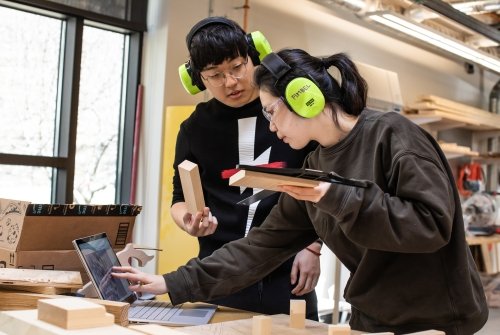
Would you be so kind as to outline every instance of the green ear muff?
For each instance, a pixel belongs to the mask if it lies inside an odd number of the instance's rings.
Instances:
[[[322,112],[325,106],[325,98],[321,90],[311,76],[298,67],[292,69],[280,56],[272,52],[262,60],[262,64],[271,74],[276,79],[274,86],[281,95],[284,101],[290,109],[300,116],[306,118],[313,118]]]
[[[178,69],[180,79],[182,84],[184,88],[189,94],[194,95],[204,90],[205,90],[204,84],[202,88],[201,88],[193,82],[192,74],[188,64],[184,63],[185,64],[180,65]]]
[[[293,79],[286,85],[285,92],[285,98],[288,103],[297,114],[305,118],[313,118],[322,112],[325,106],[325,98],[318,86],[310,79],[305,77],[299,77],[294,79]]]
[[[255,58],[251,58],[255,65],[259,65],[262,60],[267,55],[272,52],[272,48],[271,48],[270,44],[263,34],[259,31],[255,31],[247,35],[247,40],[249,43],[250,47],[257,51],[258,63]]]

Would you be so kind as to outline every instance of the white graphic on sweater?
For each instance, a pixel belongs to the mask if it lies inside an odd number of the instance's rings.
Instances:
[[[260,155],[256,158],[254,157],[256,133],[256,127],[257,117],[251,117],[249,118],[239,119],[238,124],[238,137],[239,159],[239,164],[252,165],[268,164],[269,162],[271,147],[267,149]],[[247,235],[252,223],[256,209],[260,201],[250,204],[245,231],[245,236]],[[240,187],[240,191],[242,194],[247,187]],[[254,194],[262,190],[260,189],[253,189],[253,194]]]

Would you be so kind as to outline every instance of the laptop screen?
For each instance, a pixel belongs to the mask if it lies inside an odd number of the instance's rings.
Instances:
[[[73,243],[75,247],[95,286],[98,293],[102,299],[116,301],[131,303],[137,299],[136,294],[128,289],[129,283],[126,279],[121,279],[111,276],[112,266],[120,266],[120,263],[105,233],[102,233],[74,240]]]

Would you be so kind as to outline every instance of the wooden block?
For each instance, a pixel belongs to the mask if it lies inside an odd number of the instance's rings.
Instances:
[[[406,334],[409,335],[445,335],[445,333],[444,331],[434,330],[425,330],[427,331],[423,331],[412,333]]]
[[[243,186],[253,188],[264,189],[268,190],[279,191],[279,186],[286,185],[306,187],[314,187],[319,185],[319,181],[301,178],[271,174],[259,172],[243,170],[241,170],[229,178],[229,185],[234,186]]]
[[[178,169],[182,187],[185,200],[189,213],[193,214],[193,215],[200,211],[202,211],[205,206],[201,180],[198,167],[195,163],[185,160],[178,165]]]
[[[114,323],[114,317],[112,314],[106,313],[104,306],[96,304],[87,300],[80,298],[63,298],[59,299],[42,299],[38,301],[38,319],[47,322],[65,329],[77,329],[109,326]]]
[[[56,295],[9,291],[0,291],[0,311],[36,309],[38,305],[38,300],[43,299],[50,299],[71,298],[68,296]],[[115,323],[122,326],[128,325],[128,312],[131,305],[125,302],[119,302],[99,299],[85,298],[84,299],[100,305],[104,306],[107,312],[113,314],[115,318]]]
[[[85,329],[68,330],[37,319],[37,312],[36,308],[31,310],[11,311],[0,312],[0,329],[8,335],[104,335],[134,335],[145,334],[114,324],[110,326]]]
[[[252,335],[271,335],[272,320],[270,316],[260,315],[256,315],[258,316],[253,316],[252,323]]]
[[[329,325],[328,328],[328,335],[350,335],[351,333],[351,329],[349,325],[342,324],[338,324],[336,325]]]
[[[305,328],[305,320],[306,304],[305,300],[290,300],[290,327],[292,328],[296,328],[301,329]]]

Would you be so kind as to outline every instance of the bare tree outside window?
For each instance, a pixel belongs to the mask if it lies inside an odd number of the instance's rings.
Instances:
[[[0,6],[0,80],[0,153],[53,157],[58,146],[57,132],[60,108],[61,57],[66,21]],[[118,167],[119,137],[122,124],[123,102],[124,66],[128,35],[88,26],[84,26],[78,116],[76,163],[73,194],[75,203],[115,203]],[[38,203],[50,203],[53,184],[53,168],[47,167],[4,165],[0,162],[0,197],[31,201]]]

